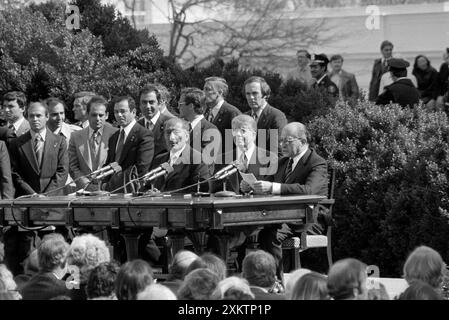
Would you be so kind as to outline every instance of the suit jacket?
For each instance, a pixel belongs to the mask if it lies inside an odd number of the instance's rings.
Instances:
[[[377,98],[379,94],[379,91],[380,83],[382,75],[388,71],[388,68],[383,65],[382,63],[382,59],[379,58],[374,61],[374,63],[372,71],[372,76],[370,81],[369,90],[369,100],[372,101],[376,101]]]
[[[271,106],[268,103],[263,110],[258,120],[257,125],[258,130],[257,139],[256,143],[258,147],[265,149],[271,152],[278,149],[278,140],[281,134],[282,130],[288,122],[284,113],[278,109]],[[272,148],[270,148],[270,129],[277,129],[277,136],[273,136],[274,139]],[[265,141],[261,141],[261,132],[265,132],[266,136]],[[245,114],[252,115],[251,110]],[[259,129],[264,129],[267,131],[262,131]]]
[[[341,70],[340,77],[340,86],[339,88],[342,98],[346,100],[347,98],[357,99],[359,94],[359,88],[354,74]],[[332,74],[328,75],[331,79],[332,75]]]
[[[10,199],[14,198],[14,192],[15,194],[11,173],[11,167],[9,155],[8,150],[4,141],[0,141],[0,187],[1,185],[0,199]]]
[[[105,181],[106,183],[106,190],[112,191],[118,188],[128,181],[129,181],[128,176],[133,166],[137,167],[137,172],[138,176],[141,176],[148,172],[148,170],[153,160],[154,152],[154,140],[151,131],[143,127],[139,124],[135,123],[128,135],[125,141],[121,156],[117,163],[122,167],[122,172],[114,175]],[[115,155],[118,138],[119,138],[120,130],[118,130],[110,137],[108,145],[108,156],[105,165],[115,162]]]
[[[219,146],[221,146],[221,135],[216,126],[204,118],[190,131],[189,143],[190,141],[190,147],[199,152],[202,153],[204,148],[211,143],[215,143],[211,147],[215,147],[213,151],[206,150],[204,154],[211,155],[212,159],[210,160],[215,161],[215,159],[218,154]]]
[[[22,288],[20,292],[22,296],[23,300],[49,300],[55,297],[60,296],[66,296],[70,297],[70,291],[66,286],[65,281],[57,279],[53,273],[47,272],[49,273],[40,273],[31,278]]]
[[[326,73],[326,76],[318,83],[316,82],[313,84],[313,88],[321,88],[330,95],[334,97],[338,97],[339,95],[339,89],[336,84],[332,81],[328,75]]]
[[[411,107],[419,102],[419,92],[413,84],[411,80],[407,78],[402,78],[390,85],[385,87],[384,92],[378,96],[376,100],[376,104],[385,105],[391,103],[396,103],[404,107],[409,106]]]
[[[89,174],[93,171],[91,154],[89,144],[89,127],[73,133],[70,140],[68,152],[69,158],[69,171],[75,182],[78,188],[83,188],[90,180],[84,176]],[[103,128],[103,132],[99,148],[99,161],[97,169],[102,167],[106,161],[108,153],[109,139],[118,129],[109,124],[106,123]]]
[[[319,195],[328,196],[328,179],[327,164],[325,160],[316,153],[313,149],[309,149],[298,162],[295,168],[286,181],[284,181],[284,175],[289,159],[287,156],[279,160],[278,169],[277,173],[273,176],[265,177],[265,180],[273,182],[281,183],[281,195],[297,194],[298,195]]]
[[[38,166],[31,139],[31,134],[29,131],[23,135],[11,141],[10,150],[13,180],[16,188],[16,196],[37,193],[45,193],[54,189],[64,186],[68,175],[68,156],[65,138],[56,135],[47,129],[46,134],[43,154],[41,168],[38,168]],[[52,194],[53,195],[61,194],[62,191]]]
[[[173,172],[165,176],[160,177],[154,181],[154,187],[161,191],[171,191],[197,183],[199,181],[203,181],[208,179],[211,177],[213,170],[213,164],[205,164],[201,159],[201,154],[193,149],[187,144],[185,148],[173,166]],[[169,162],[170,153],[168,152],[158,155],[154,160],[151,169],[153,169],[164,163]],[[201,192],[209,192],[209,183],[203,183],[200,187]],[[197,191],[197,187],[193,187],[179,192],[182,193],[191,193]]]
[[[10,129],[9,130],[8,125],[4,126],[0,128],[0,140],[5,141],[8,147],[9,147],[9,143],[14,139],[21,136],[27,132],[30,128],[28,120],[24,119],[24,120],[15,133]]]
[[[264,149],[258,148],[256,147],[251,157],[249,160],[246,172],[240,164],[239,166],[239,170],[245,173],[252,173],[259,180],[263,179],[267,176],[274,175],[277,171],[277,154],[273,153],[269,153]],[[226,190],[231,190],[238,194],[240,193],[240,185],[242,178],[240,173],[237,172],[225,179],[226,186]],[[236,151],[232,151],[225,154],[223,157],[229,163],[236,160]],[[214,181],[213,186],[213,192],[222,191],[223,189],[223,181]],[[228,164],[220,164],[215,166],[215,171],[217,172]]]
[[[174,117],[173,115],[169,115],[164,113],[161,113],[152,131],[153,136],[154,140],[154,156],[155,156],[164,152],[167,150],[166,142],[165,141],[164,132],[165,122],[169,119]],[[145,118],[141,118],[138,122],[141,126],[145,127]]]

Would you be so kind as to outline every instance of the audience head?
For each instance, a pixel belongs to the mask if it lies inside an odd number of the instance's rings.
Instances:
[[[55,131],[56,129],[61,128],[66,119],[65,114],[66,107],[63,101],[59,99],[54,97],[51,97],[45,100],[46,107],[47,106],[49,118],[47,124],[47,125],[51,131]]]
[[[103,127],[109,115],[108,110],[108,101],[102,96],[95,95],[97,96],[92,96],[87,105],[87,110],[89,125],[93,131],[99,130]]]
[[[383,58],[388,59],[392,57],[392,54],[394,46],[393,46],[392,42],[386,40],[382,42],[380,47]]]
[[[27,103],[26,97],[24,93],[19,91],[12,91],[6,93],[3,97],[3,101],[2,108],[5,113],[6,120],[11,124],[15,122],[24,117],[24,114]]]
[[[342,68],[344,60],[342,56],[340,54],[336,54],[332,56],[331,55],[330,62],[331,66],[333,71],[335,72],[339,72]]]
[[[245,151],[252,145],[254,145],[257,137],[257,124],[253,117],[246,115],[242,114],[237,116],[233,118],[231,123],[232,129],[232,133],[234,138],[234,142],[240,150]]]
[[[31,102],[27,110],[27,118],[29,122],[30,126],[30,129],[35,132],[38,133],[42,132],[45,128],[47,124],[48,119],[49,119],[48,115],[48,111],[47,107],[44,102]]]
[[[419,280],[424,282],[435,288],[440,288],[445,272],[446,266],[439,253],[430,247],[424,246],[420,246],[415,249],[408,257],[404,265],[403,271],[404,273],[404,277],[409,284],[415,280]]]
[[[136,105],[135,101],[132,97],[128,96],[121,96],[113,99],[114,111],[114,115],[118,125],[123,128],[129,125],[135,119],[136,113]]]
[[[214,291],[219,283],[219,278],[216,273],[208,269],[204,268],[200,268],[192,271],[186,275],[183,283],[178,291],[178,300],[210,300]]]
[[[217,287],[212,296],[212,300],[253,300],[255,297],[251,290],[251,289],[247,280],[235,276],[231,276],[222,280],[218,283]]]
[[[422,71],[424,71],[431,67],[431,64],[429,59],[424,55],[419,55],[417,56],[416,56],[413,68],[413,74],[419,70]]]
[[[152,119],[157,113],[161,111],[162,101],[163,98],[158,86],[154,85],[148,85],[143,88],[139,93],[140,105],[140,109],[144,117],[148,120]]]
[[[115,299],[115,284],[118,274],[120,270],[120,265],[114,261],[110,262],[105,262],[101,263],[92,269],[89,273],[86,288],[86,294],[88,299]]]
[[[299,66],[304,67],[308,65],[310,61],[311,57],[310,53],[306,50],[305,49],[301,49],[297,51],[296,55],[298,63]]]
[[[321,78],[325,75],[327,71],[327,67],[329,63],[329,60],[325,54],[313,54],[311,58],[310,64],[310,68],[312,76],[317,80]]]
[[[328,300],[329,298],[327,287],[327,278],[323,275],[315,272],[311,272],[302,276],[296,283],[293,289],[292,293],[291,300]]]
[[[228,85],[225,79],[220,77],[209,77],[205,79],[204,89],[205,97],[205,103],[211,107],[215,106],[218,103],[226,97],[228,93]]]
[[[87,91],[83,91],[81,92],[75,93],[73,106],[74,118],[79,121],[83,121],[87,120],[87,105],[92,97],[96,96],[96,93]]]
[[[205,253],[200,257],[192,262],[185,273],[189,273],[194,270],[202,268],[206,268],[216,273],[220,281],[226,278],[227,271],[225,262],[222,259],[215,255],[210,253]]]
[[[187,274],[187,270],[192,262],[196,260],[199,256],[190,251],[186,250],[180,250],[182,251],[177,252],[173,259],[173,260],[170,266],[170,280],[183,280],[185,275]]]
[[[255,286],[266,288],[271,288],[275,284],[276,280],[276,263],[274,257],[270,254],[262,250],[257,250],[249,253],[244,259],[242,265],[242,276],[248,281],[250,285]]]
[[[175,117],[170,119],[165,122],[164,135],[167,147],[169,151],[173,150],[175,152],[181,150],[187,143],[189,139],[189,124],[185,120]]]
[[[204,108],[203,108],[205,96],[203,91],[198,88],[184,88],[181,93],[180,99],[178,103],[179,113],[180,111],[180,117],[188,121],[192,121],[196,116],[204,113]]]
[[[137,300],[177,300],[177,298],[175,294],[167,287],[163,285],[155,283],[156,284],[151,284],[149,285],[142,291],[137,295]]]
[[[308,147],[310,140],[310,134],[307,129],[302,123],[296,122],[291,122],[284,127],[281,134],[280,141],[281,148],[283,156],[290,157],[294,157],[298,155],[302,152]]]
[[[20,294],[17,290],[17,285],[15,281],[14,280],[13,275],[9,270],[6,265],[2,264],[0,264],[0,300],[19,300],[22,298]]]
[[[328,292],[331,297],[336,300],[348,300],[352,299],[359,300],[367,300],[367,288],[366,284],[367,278],[366,270],[367,266],[359,260],[351,258],[347,258],[336,262],[330,269],[328,275]]]
[[[374,287],[368,289],[368,300],[390,300],[390,298],[385,287],[383,283],[379,282],[376,282]]]
[[[285,296],[287,300],[290,300],[292,295],[293,289],[296,283],[302,276],[311,272],[313,272],[311,270],[303,268],[294,271],[290,273],[285,284]]]
[[[444,300],[441,294],[431,286],[423,281],[416,280],[409,284],[409,287],[399,296],[399,300]]]
[[[137,300],[137,294],[145,289],[149,285],[153,283],[153,273],[152,269],[148,263],[143,260],[137,259],[126,263],[122,266],[117,276],[115,290],[116,295],[119,300]]]
[[[410,64],[405,60],[400,58],[391,58],[388,62],[389,70],[393,78],[393,79],[407,76],[407,68]]]
[[[252,111],[256,112],[266,104],[271,93],[271,90],[268,84],[264,78],[257,76],[252,76],[245,81],[244,86],[244,94],[246,98],[248,104]]]
[[[42,240],[37,250],[38,259],[39,265],[39,270],[41,273],[50,272],[58,272],[62,277],[66,271],[66,262],[67,256],[69,249],[69,244],[65,240],[61,234],[54,233],[45,236]]]

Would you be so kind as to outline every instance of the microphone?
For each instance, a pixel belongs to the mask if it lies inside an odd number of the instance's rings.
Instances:
[[[223,174],[232,169],[236,169],[233,173],[237,171],[239,163],[237,160],[233,162],[220,170],[214,174],[213,178],[216,179],[220,180],[219,177],[223,175]]]
[[[89,174],[89,176],[95,176],[102,173],[112,170],[115,168],[119,167],[118,163],[117,162],[113,162],[108,165],[99,169],[96,170]]]
[[[103,179],[104,178],[113,174],[122,172],[122,168],[121,166],[116,163],[118,162],[114,162],[109,165],[111,168],[105,172],[100,174],[101,175],[96,176],[96,179],[99,180]]]
[[[238,171],[238,168],[236,167],[234,167],[230,170],[229,170],[226,172],[217,177],[214,176],[215,179],[217,180],[221,180],[227,178],[229,176],[230,176]]]
[[[161,164],[161,165],[150,171],[141,177],[140,179],[144,179],[143,180],[147,179],[153,175],[163,170],[167,171],[168,169],[166,168],[170,167],[168,162],[164,163]]]
[[[170,174],[174,170],[172,166],[171,166],[167,163],[163,163],[157,168],[160,168],[160,171],[155,173],[150,176],[149,175],[150,172],[141,178],[146,182],[151,181],[156,179],[157,178],[166,174]]]

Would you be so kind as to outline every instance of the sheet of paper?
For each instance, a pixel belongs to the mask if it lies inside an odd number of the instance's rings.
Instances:
[[[244,173],[240,172],[241,175],[244,181],[246,181],[252,188],[253,186],[253,185],[257,180],[253,173]]]

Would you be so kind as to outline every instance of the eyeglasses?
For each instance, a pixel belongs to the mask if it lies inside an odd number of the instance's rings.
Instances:
[[[235,136],[240,133],[240,134],[244,135],[249,132],[254,132],[253,130],[241,128],[242,129],[232,129],[232,135]]]
[[[290,144],[294,142],[292,141],[300,140],[299,138],[283,138],[285,139],[280,139],[279,144]]]

